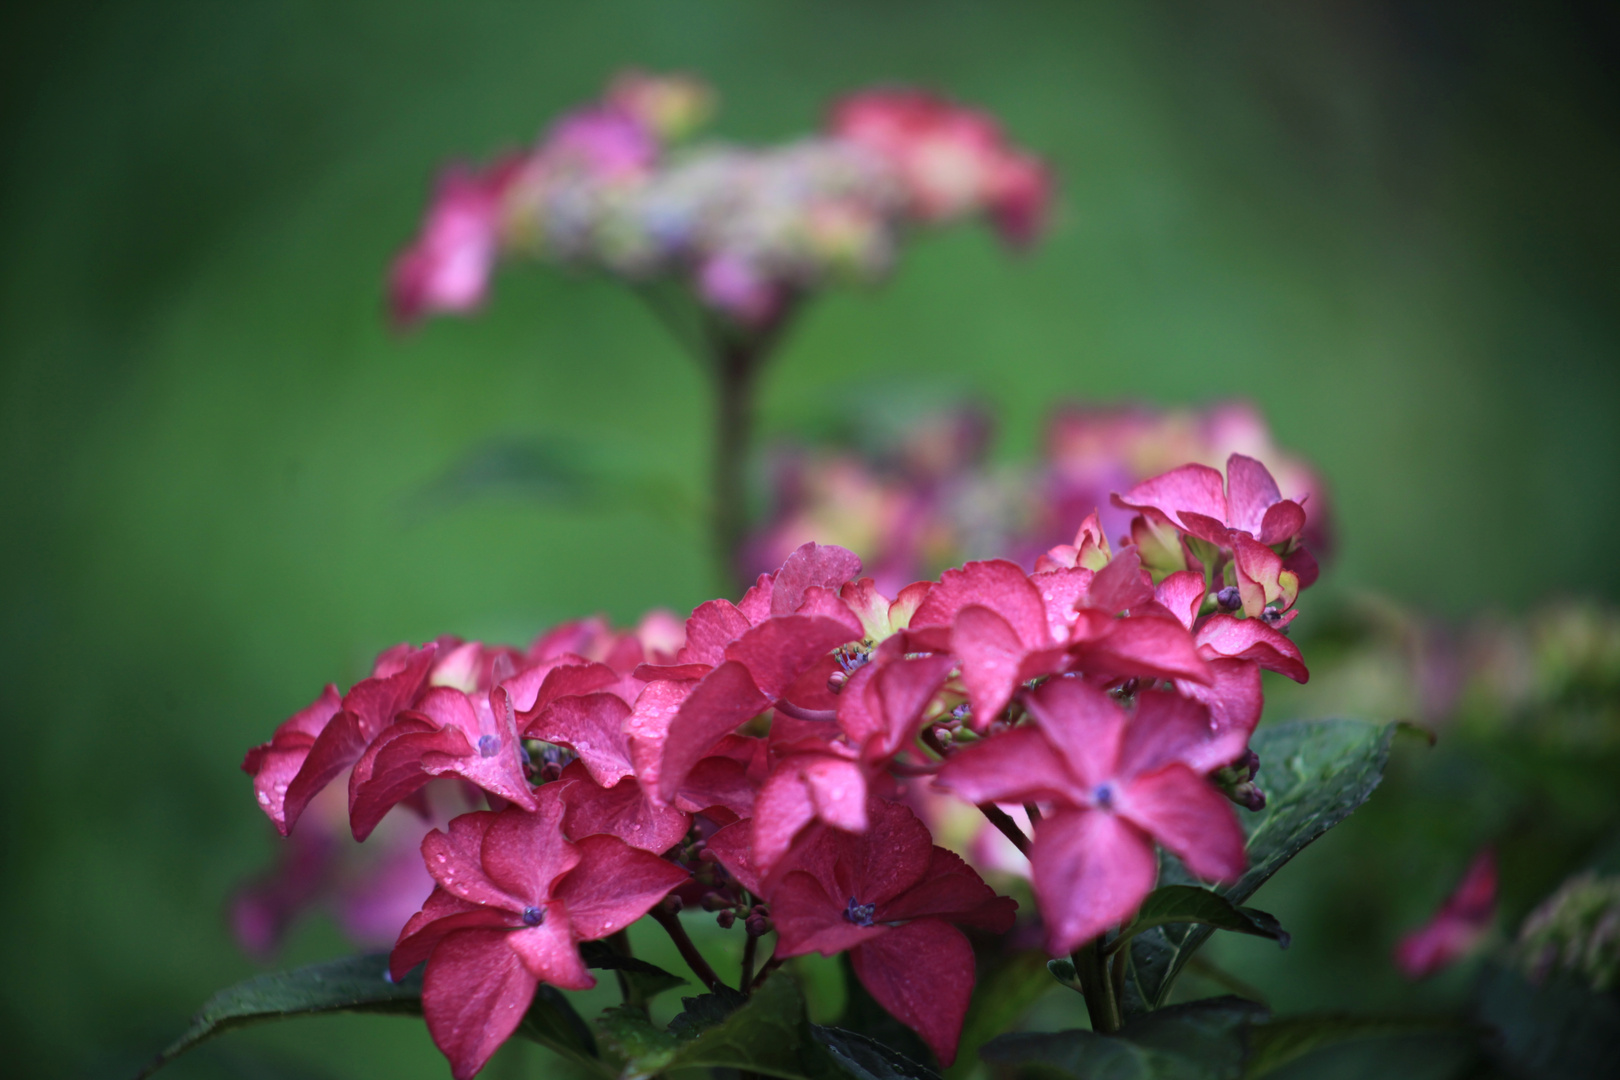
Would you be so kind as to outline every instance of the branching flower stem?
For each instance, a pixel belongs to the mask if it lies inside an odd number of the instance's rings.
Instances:
[[[1028,857],[1030,852],[1030,841],[1012,818],[993,803],[984,803],[977,806],[987,819],[1015,845],[1021,853]]]
[[[1096,938],[1084,945],[1071,955],[1087,1006],[1093,1030],[1101,1034],[1116,1034],[1123,1025],[1120,1005],[1103,955],[1101,938]]]
[[[661,904],[654,907],[649,914],[665,929],[690,969],[711,992],[719,992],[725,985],[692,941],[680,921],[678,914]]]

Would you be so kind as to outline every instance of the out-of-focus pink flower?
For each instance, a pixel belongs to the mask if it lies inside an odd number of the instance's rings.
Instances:
[[[394,261],[390,275],[390,302],[395,325],[407,327],[432,312],[471,312],[482,304],[499,249],[500,201],[517,168],[517,162],[508,159],[480,174],[464,166],[453,166],[443,171],[417,238]]]
[[[433,831],[423,842],[422,853],[438,887],[402,931],[389,962],[395,980],[426,960],[422,1004],[431,1036],[450,1061],[456,1080],[469,1080],[521,1023],[540,981],[566,989],[588,989],[596,984],[579,955],[577,943],[606,937],[641,917],[688,876],[683,869],[608,835],[594,835],[572,844],[561,829],[565,809],[555,784],[539,791],[539,809],[534,814],[512,807],[499,813],[477,812],[457,817],[446,832]]]
[[[1476,855],[1457,887],[1426,924],[1404,936],[1393,951],[1395,964],[1407,978],[1416,980],[1431,976],[1470,954],[1487,934],[1495,918],[1498,880],[1498,871],[1494,849],[1487,847]]]
[[[744,325],[758,327],[767,324],[782,310],[785,294],[780,284],[763,273],[744,256],[733,252],[718,252],[703,263],[698,272],[698,291],[704,301]]]
[[[636,116],[620,108],[591,106],[566,115],[555,123],[541,143],[535,161],[529,166],[553,174],[578,175],[611,182],[638,178],[646,175],[658,159],[661,147],[650,129]]]
[[[923,221],[935,221],[983,211],[990,215],[1004,239],[1013,244],[1028,244],[1041,232],[1053,188],[1046,166],[1030,155],[1012,148],[992,116],[924,91],[902,88],[861,92],[842,99],[831,110],[827,129],[834,135],[866,147],[888,160],[898,171],[910,197],[912,212]]]
[[[1073,678],[1050,680],[1026,699],[1036,725],[999,733],[948,758],[937,782],[970,802],[1044,802],[1050,810],[1036,826],[1031,853],[1034,888],[1046,926],[1048,952],[1058,957],[1133,915],[1156,881],[1155,840],[1179,856],[1193,873],[1209,881],[1235,881],[1245,865],[1244,836],[1229,803],[1203,776],[1242,754],[1247,734],[1211,732],[1207,709],[1193,701],[1160,691],[1141,691],[1135,714],[1129,718],[1107,695]]]

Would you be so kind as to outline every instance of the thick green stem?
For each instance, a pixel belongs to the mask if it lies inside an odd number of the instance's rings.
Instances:
[[[1119,1002],[1116,998],[1103,953],[1101,937],[1087,943],[1073,953],[1071,957],[1081,984],[1093,1030],[1101,1034],[1116,1034],[1123,1025]]]

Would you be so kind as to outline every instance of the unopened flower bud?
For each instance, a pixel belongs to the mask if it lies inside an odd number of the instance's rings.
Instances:
[[[760,909],[756,908],[747,918],[745,922],[745,929],[747,934],[752,937],[761,937],[772,931],[773,925],[767,916],[760,913]]]
[[[733,902],[730,897],[716,891],[710,891],[703,896],[701,903],[703,910],[710,912],[715,912],[732,907]]]
[[[548,761],[543,764],[539,770],[539,776],[542,783],[557,780],[562,772],[562,766],[558,763],[554,761]]]
[[[679,896],[673,895],[668,895],[661,903],[663,910],[669,914],[677,914],[683,909],[683,904]]]
[[[1243,605],[1239,589],[1235,586],[1227,586],[1216,592],[1216,602],[1220,609],[1227,612],[1235,611]]]
[[[844,686],[847,682],[849,677],[848,673],[841,669],[832,673],[829,677],[827,683],[827,688],[828,692],[835,695],[839,694]]]
[[[717,915],[717,924],[723,929],[729,930],[735,924],[736,918],[736,913],[734,909],[727,908],[720,911]]]

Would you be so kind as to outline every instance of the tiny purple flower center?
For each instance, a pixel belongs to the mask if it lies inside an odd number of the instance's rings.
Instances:
[[[874,924],[875,904],[859,904],[855,898],[851,896],[844,914],[845,919],[855,925],[862,927],[870,927]]]
[[[524,907],[522,914],[522,921],[526,926],[531,927],[540,925],[544,920],[544,913],[543,909],[533,906]]]
[[[1093,789],[1092,800],[1095,807],[1104,810],[1112,809],[1115,796],[1115,792],[1112,783],[1104,782]]]
[[[480,756],[484,758],[494,757],[500,750],[500,741],[498,737],[490,734],[479,736],[477,743]]]

